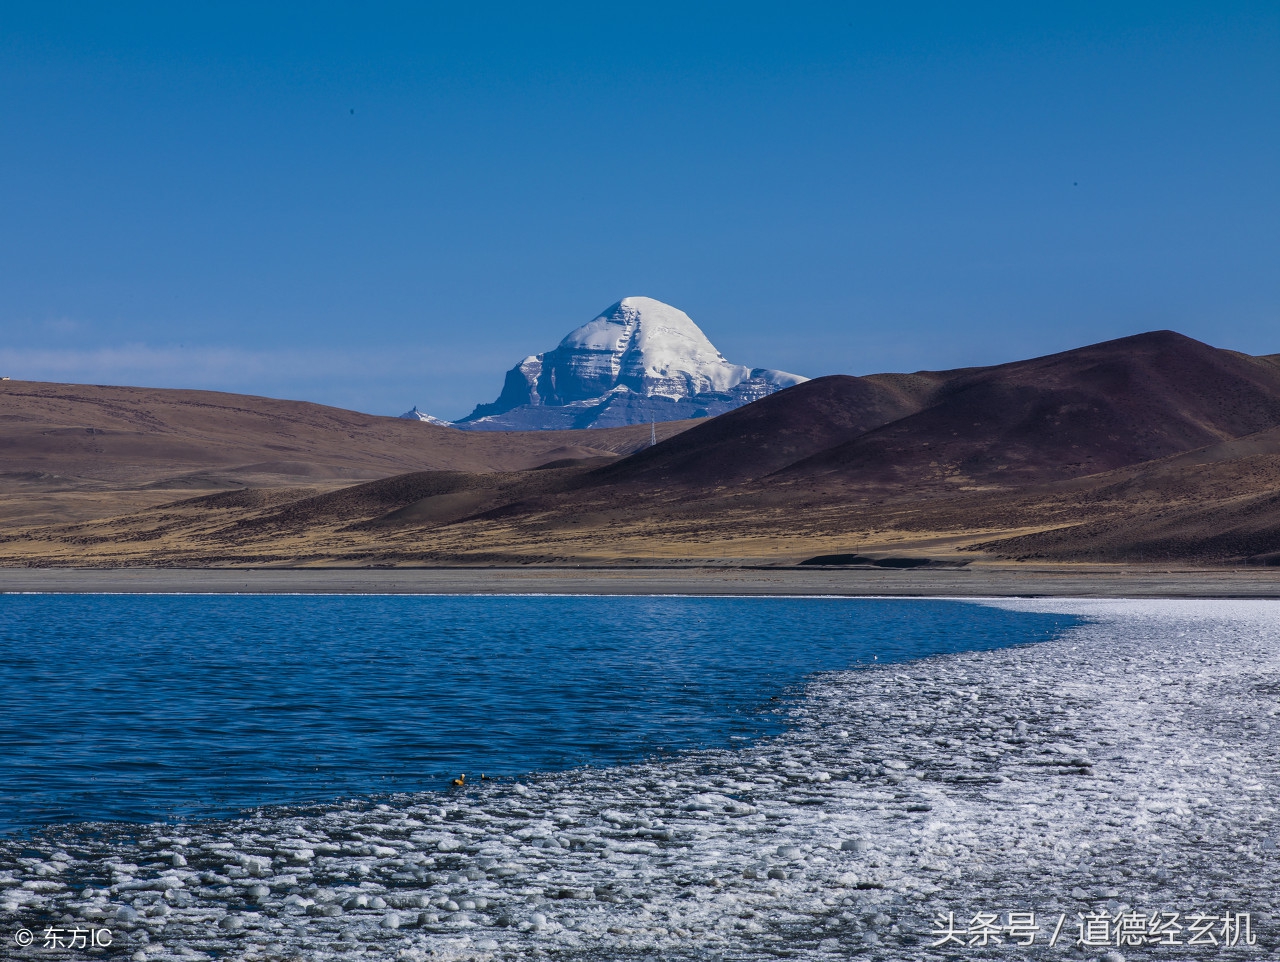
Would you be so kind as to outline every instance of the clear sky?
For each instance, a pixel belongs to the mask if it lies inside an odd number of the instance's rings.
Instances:
[[[125,3],[27,2],[0,3],[0,374],[33,379],[202,387],[312,400],[390,415],[411,407],[454,418],[497,396],[505,370],[629,294],[651,295],[686,310],[731,361],[813,375],[991,364],[1162,327],[1248,353],[1280,353],[1280,4],[1260,3],[627,4]]]

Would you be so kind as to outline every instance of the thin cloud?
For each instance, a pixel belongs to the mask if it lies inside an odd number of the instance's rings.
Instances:
[[[470,352],[451,352],[422,348],[251,350],[222,347],[197,348],[136,344],[123,346],[80,349],[0,348],[0,368],[6,376],[29,380],[67,380],[77,382],[122,383],[122,379],[142,379],[150,386],[194,386],[214,383],[224,386],[261,382],[265,375],[288,379],[333,376],[348,378],[411,375],[424,376],[492,373],[502,362]]]
[[[447,417],[460,417],[481,401],[491,400],[501,387],[502,375],[513,361],[507,352],[442,349],[420,345],[397,345],[348,349],[318,348],[251,350],[229,347],[197,347],[134,344],[118,346],[78,348],[0,348],[0,375],[22,380],[213,390],[310,401],[379,414],[398,414],[415,405]]]

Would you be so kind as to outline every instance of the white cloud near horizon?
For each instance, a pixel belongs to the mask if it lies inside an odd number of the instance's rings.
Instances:
[[[399,345],[376,348],[301,348],[252,350],[221,346],[199,347],[137,343],[117,346],[62,348],[0,348],[0,375],[22,380],[215,390],[312,401],[377,413],[401,412],[416,404],[425,410],[432,406],[446,412],[445,416],[460,416],[480,401],[492,400],[501,386],[502,375],[514,359],[485,351],[439,350],[423,346]]]

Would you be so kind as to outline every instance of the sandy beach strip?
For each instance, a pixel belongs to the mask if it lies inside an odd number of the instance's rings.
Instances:
[[[1280,568],[1202,569],[1135,566],[974,565],[968,567],[906,570],[728,566],[577,567],[285,568],[83,568],[0,568],[0,593],[42,592],[53,593],[444,594],[797,595],[939,597],[1280,598]]]

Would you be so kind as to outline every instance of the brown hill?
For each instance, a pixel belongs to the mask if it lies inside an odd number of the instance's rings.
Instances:
[[[586,431],[495,433],[465,432],[397,418],[375,416],[304,402],[212,392],[6,381],[0,386],[0,471],[15,481],[101,482],[116,485],[203,488],[373,478],[420,470],[496,471],[524,469],[556,459],[623,455],[649,443],[649,425]],[[660,437],[685,429],[690,422],[671,422],[659,426]]]
[[[838,445],[920,409],[937,385],[928,375],[854,377],[836,375],[808,381],[702,423],[654,447],[641,450],[621,462],[601,468],[596,475],[601,481],[703,487],[736,483],[770,474],[809,456]]]
[[[592,483],[638,487],[710,488],[770,476],[769,482],[832,485],[883,495],[937,487],[953,490],[1027,485],[1088,475],[1191,450],[1280,424],[1280,363],[1218,349],[1172,332],[1153,332],[1044,357],[986,368],[863,377],[826,377],[807,382],[701,424],[669,440],[596,471]]]
[[[1054,530],[976,543],[975,548],[998,557],[1024,560],[1079,561],[1280,565],[1280,488],[1274,484],[1280,464],[1272,464],[1272,485],[1268,490],[1221,501],[1206,499],[1173,507],[1150,507],[1145,510],[1117,513]]]
[[[204,491],[303,485],[324,488],[420,470],[451,470],[478,473],[519,470],[547,463],[615,458],[649,444],[649,426],[582,431],[507,433],[464,432],[396,418],[380,417],[309,403],[213,392],[7,381],[0,382],[0,526],[62,523],[117,515]],[[657,426],[659,437],[666,438],[688,426],[689,422],[671,422]]]
[[[1211,347],[1173,332],[1157,332],[1112,341],[1041,358],[986,368],[937,374],[940,385],[921,410],[787,467],[781,477],[819,479],[857,485],[1020,485],[1083,476],[1163,457],[1280,425],[1280,368],[1264,360]]]
[[[1280,565],[1280,429],[1276,428],[1084,480],[1077,492],[1091,507],[1076,522],[1025,535],[981,543],[979,547],[996,555],[1027,560],[1078,561],[1186,561]]]
[[[813,556],[1035,558],[1053,560],[1261,563],[1280,556],[1280,357],[1257,358],[1219,349],[1164,331],[995,367],[900,375],[819,378],[676,434],[684,425],[659,426],[673,435],[649,449],[647,425],[613,431],[469,434],[287,402],[254,401],[252,413],[191,414],[186,399],[158,398],[124,414],[96,401],[123,425],[121,446],[155,444],[186,453],[198,428],[201,456],[225,477],[251,479],[247,454],[290,444],[300,464],[319,472],[380,471],[409,462],[419,470],[336,490],[332,481],[302,488],[231,492],[149,507],[112,520],[34,528],[0,537],[0,564],[319,564],[554,563],[742,560],[799,561]],[[153,479],[162,457],[129,469]],[[602,467],[600,460],[627,449],[635,453]],[[159,403],[162,424],[129,420],[154,415]]]

